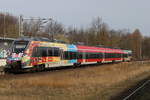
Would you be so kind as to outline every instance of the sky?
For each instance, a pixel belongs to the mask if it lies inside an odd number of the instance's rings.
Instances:
[[[140,29],[140,30],[143,35],[150,36],[150,12],[149,14],[150,6],[150,0],[0,0],[0,12],[8,12],[12,14],[17,16],[22,15],[25,17],[35,17],[52,18],[63,24],[67,27],[69,26],[80,27],[88,27],[88,26],[94,18],[101,17],[105,23],[107,23],[111,29],[117,29],[115,30],[122,29],[129,29],[130,32],[133,32],[136,28]]]

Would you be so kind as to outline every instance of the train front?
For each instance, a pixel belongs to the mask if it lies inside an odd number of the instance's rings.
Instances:
[[[24,52],[26,49],[28,45],[29,41],[27,41],[17,40],[13,42],[11,47],[8,53],[8,58],[7,56],[5,71],[12,72],[21,71],[22,69],[22,57],[24,56]]]

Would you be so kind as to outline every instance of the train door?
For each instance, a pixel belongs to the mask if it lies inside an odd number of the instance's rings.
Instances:
[[[102,56],[103,54],[102,61],[103,63],[105,60],[105,53],[103,51]]]
[[[55,47],[53,48],[54,52],[53,50],[54,61],[54,65],[55,63],[54,67],[60,67],[62,63],[62,57],[63,59],[62,54],[62,49],[57,47]]]
[[[64,65],[64,53],[63,49],[60,49],[60,66]]]
[[[48,62],[46,63],[46,67],[56,67],[60,66],[61,56],[60,49],[57,47],[48,47]]]
[[[87,58],[86,57],[86,52],[84,52],[86,51],[82,52],[82,57],[83,55],[82,59],[83,63],[86,63],[86,59],[89,59]]]

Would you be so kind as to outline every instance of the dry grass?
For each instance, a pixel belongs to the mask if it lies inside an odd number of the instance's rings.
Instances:
[[[116,64],[102,65],[98,67],[93,66],[93,67],[82,68],[82,69],[67,70],[56,72],[50,72],[49,74],[39,75],[31,77],[18,78],[14,79],[5,80],[1,80],[0,87],[0,98],[3,100],[21,100],[19,99],[26,100],[106,100],[110,99],[110,98],[123,90],[132,84],[140,80],[149,75],[150,75],[149,71],[150,71],[149,63],[119,63],[121,64]]]

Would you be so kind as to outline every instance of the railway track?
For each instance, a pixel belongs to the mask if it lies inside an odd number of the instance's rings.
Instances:
[[[123,99],[124,100],[132,100],[130,99],[135,100],[135,99],[132,99],[137,97],[135,96],[140,94],[138,94],[140,91],[141,90],[149,84],[150,84],[150,80],[148,80],[145,82],[137,88],[130,94]],[[137,100],[138,99],[136,99],[136,100]]]
[[[56,75],[61,72],[65,73],[65,72],[74,70],[72,71],[75,72],[73,71],[77,72],[83,69],[84,70],[86,69],[84,68],[90,67],[94,67],[92,68],[97,67],[104,67],[109,66],[107,67],[112,67],[111,65],[113,64],[105,64],[99,65],[95,64],[97,65],[86,65],[79,67],[75,68],[69,67],[59,68],[49,69],[45,71],[41,72],[37,72],[33,73],[35,72],[30,73],[32,72],[27,73],[17,74],[6,74],[8,73],[1,75],[0,76],[0,81],[2,82],[6,80],[6,82],[11,82],[11,80],[26,79],[34,77],[32,78],[36,77],[35,78],[39,76],[45,77],[46,76]],[[119,66],[122,64],[126,63],[127,64],[137,63],[146,64],[150,62],[143,62],[137,61],[139,62],[127,62],[119,63]],[[113,99],[116,100],[124,100],[122,99],[126,96],[125,95],[120,99]],[[132,99],[123,99],[126,100],[134,100]],[[116,64],[117,66],[117,63],[113,63]],[[141,87],[141,84],[140,85]]]
[[[148,77],[147,77],[144,79],[138,82],[129,88],[125,90],[116,96],[111,99],[112,100],[150,100],[150,95],[149,97],[150,90],[149,91],[150,87],[150,76]],[[148,97],[146,97],[147,95]],[[149,99],[146,99],[147,98]]]

